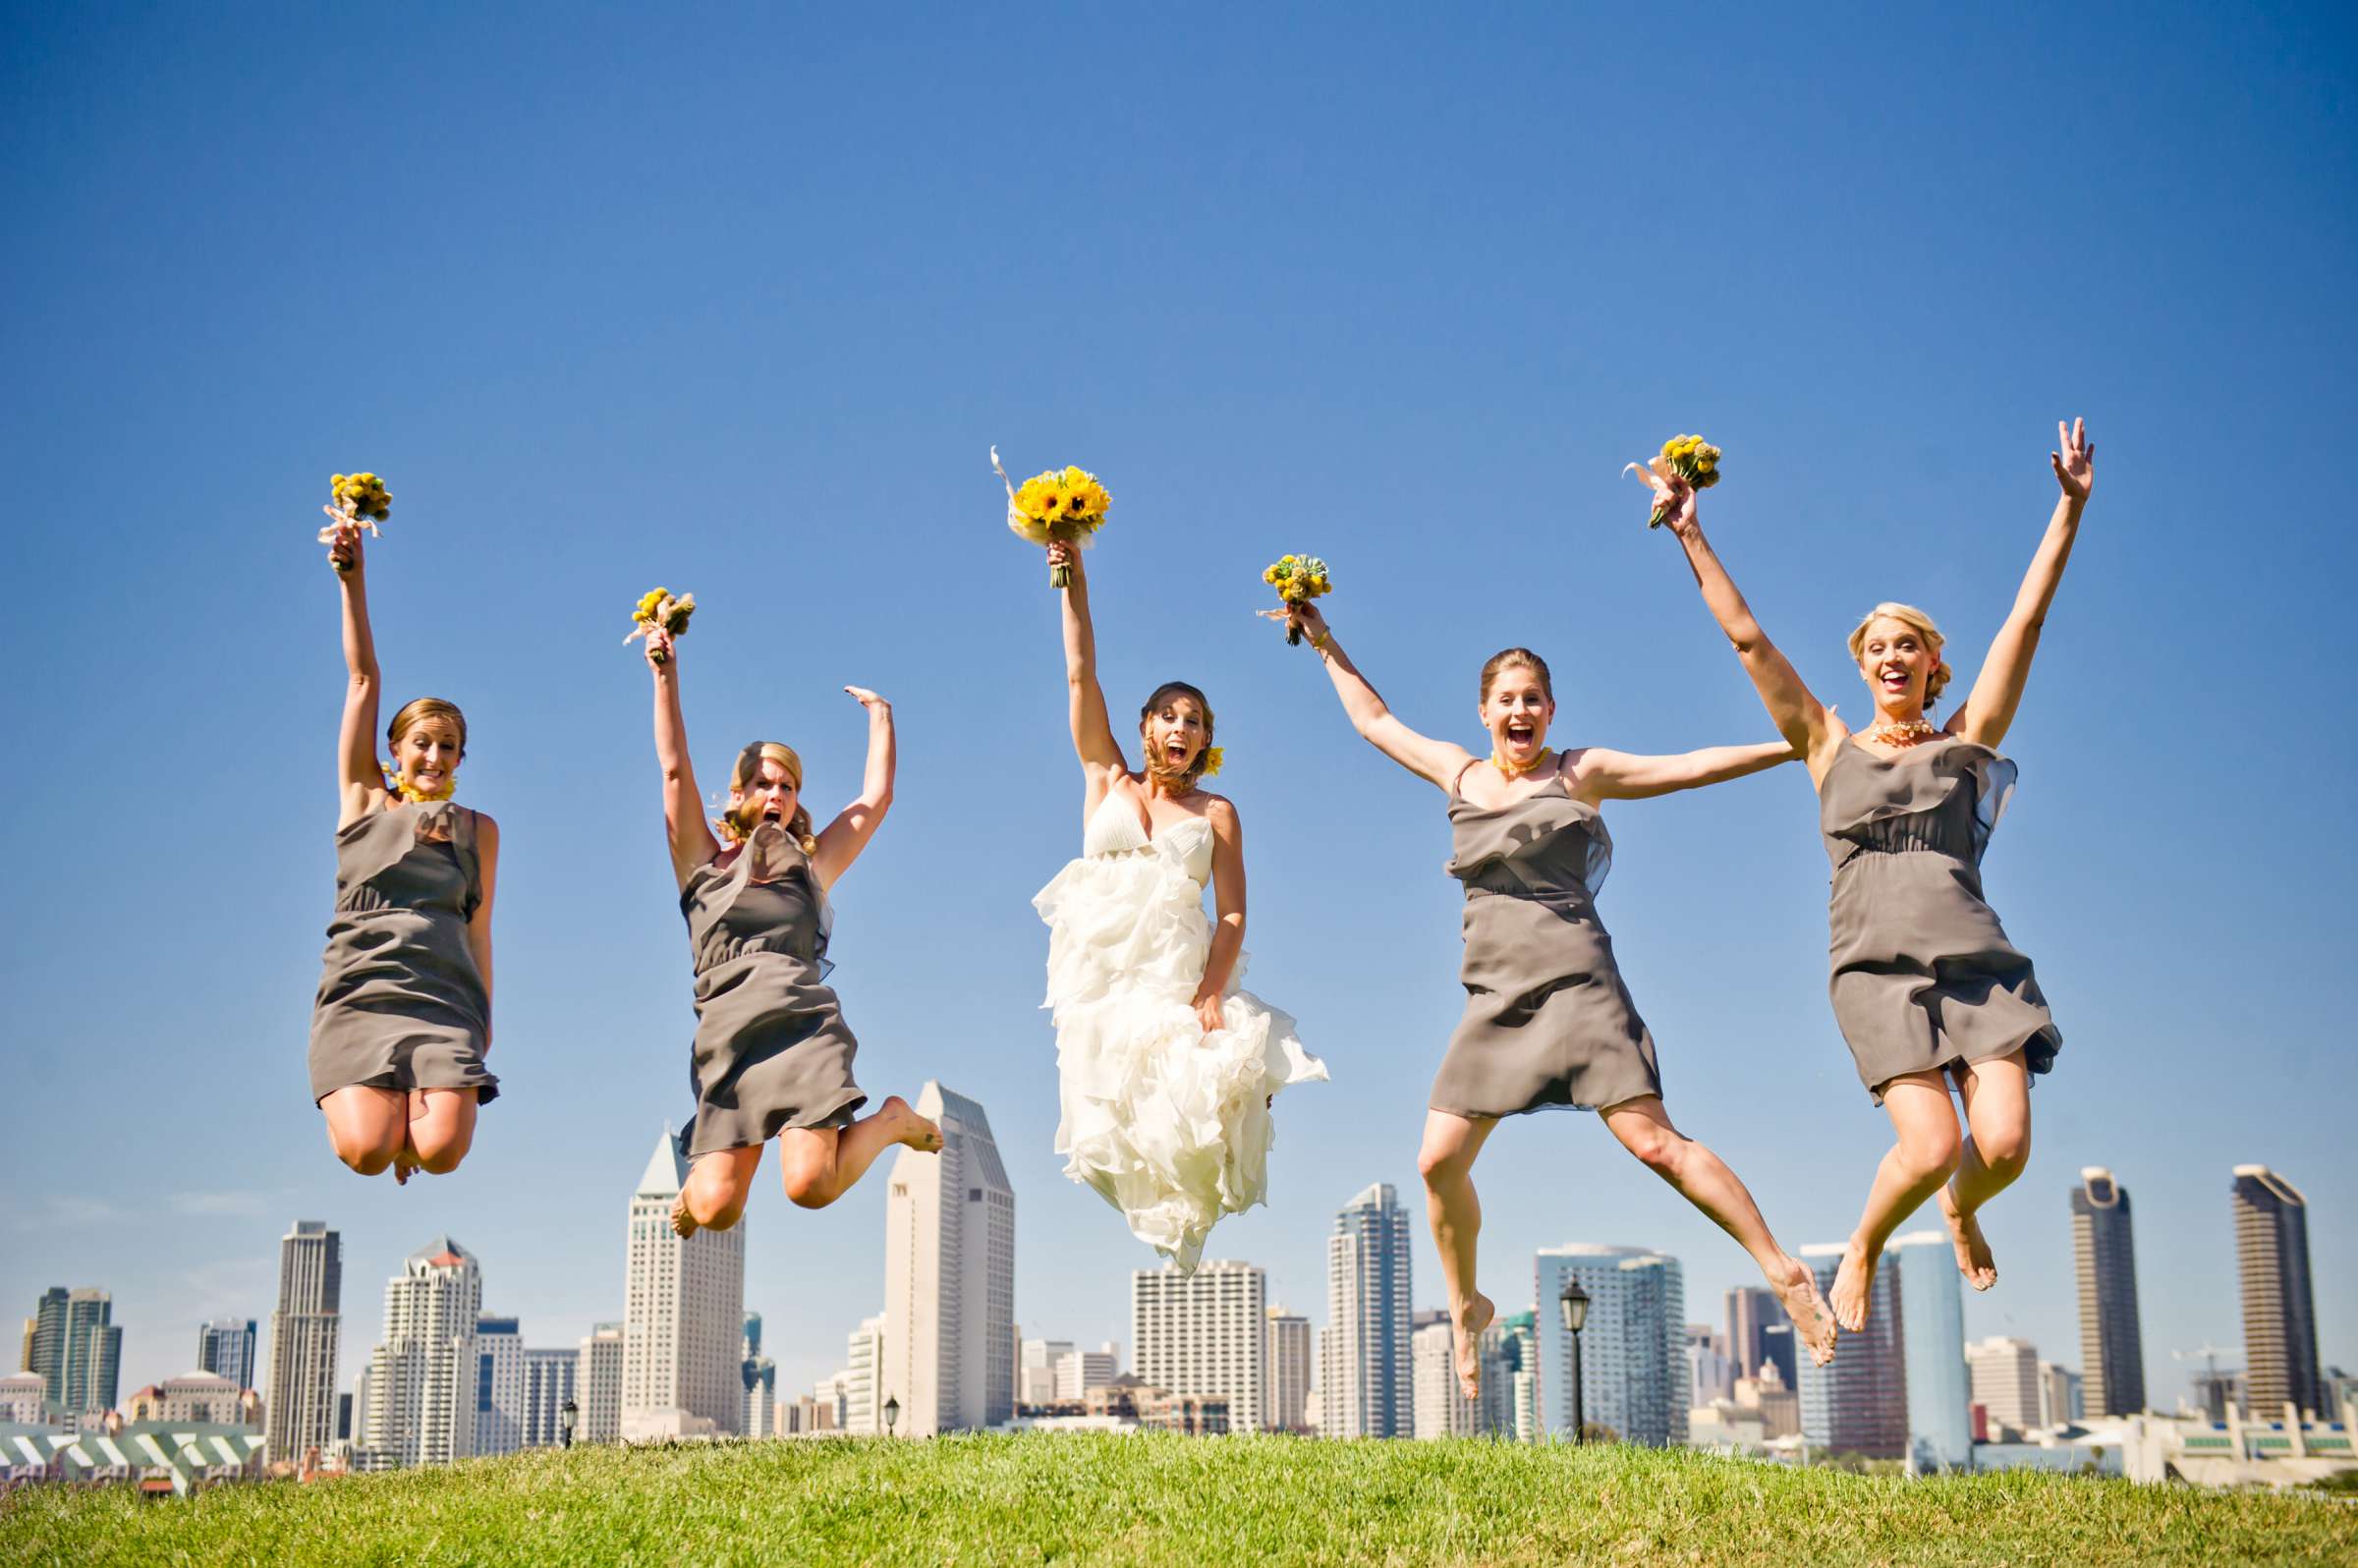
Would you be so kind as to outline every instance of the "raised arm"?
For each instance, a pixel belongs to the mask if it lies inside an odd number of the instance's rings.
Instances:
[[[862,792],[818,834],[813,864],[822,887],[830,886],[860,856],[889,809],[893,796],[896,765],[896,741],[890,703],[870,690],[848,686],[843,690],[863,704],[869,716],[869,743]]]
[[[491,924],[499,851],[499,832],[495,820],[477,812],[476,833],[479,898],[467,923],[467,940],[482,982],[485,1005],[485,1047],[490,1046],[493,985]]]
[[[1246,876],[1240,818],[1232,804],[1222,797],[1211,798],[1206,814],[1213,833],[1212,876],[1215,910],[1212,937],[1203,975],[1191,1003],[1203,1028],[1207,1034],[1223,1027],[1220,1003],[1230,983],[1243,947],[1246,924]]]
[[[379,708],[380,677],[365,599],[365,558],[359,526],[348,521],[337,526],[329,549],[329,560],[338,570],[341,603],[341,636],[348,680],[338,738],[339,831],[378,806],[385,795],[384,777],[378,761],[375,740]]]
[[[680,656],[677,642],[658,627],[647,634],[644,652],[653,676],[653,724],[655,748],[662,778],[662,792],[667,841],[677,883],[684,888],[689,875],[719,853],[719,844],[704,817],[686,740],[679,685]]]
[[[1380,752],[1415,774],[1446,791],[1473,757],[1464,748],[1419,734],[1400,721],[1340,646],[1316,603],[1304,602],[1276,619],[1302,627],[1306,644],[1319,654],[1355,731]]]
[[[1731,644],[1777,729],[1794,752],[1819,768],[1831,756],[1830,746],[1845,741],[1847,734],[1763,630],[1700,528],[1695,489],[1673,479],[1666,496],[1675,507],[1668,521],[1679,540],[1708,608]]]
[[[1048,545],[1048,561],[1070,567],[1069,583],[1060,595],[1071,733],[1078,759],[1092,775],[1092,797],[1099,787],[1099,772],[1127,772],[1127,764],[1111,727],[1096,670],[1094,627],[1089,606],[1087,577],[1079,547],[1062,539]]]
[[[1785,741],[1699,749],[1683,754],[1655,756],[1633,755],[1602,748],[1585,748],[1568,757],[1564,765],[1576,796],[1587,801],[1648,798],[1735,779],[1797,759],[1799,754]]]
[[[2076,539],[2081,518],[2093,485],[2093,442],[2086,435],[2083,420],[2075,420],[2068,428],[2058,421],[2060,452],[2050,452],[2050,464],[2061,491],[2045,533],[2008,615],[1981,668],[1967,700],[1948,721],[1947,730],[1981,744],[1995,747],[2006,733],[2017,710],[2046,619]]]

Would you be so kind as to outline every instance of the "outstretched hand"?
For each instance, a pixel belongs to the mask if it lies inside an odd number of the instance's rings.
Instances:
[[[1082,552],[1078,543],[1070,539],[1056,538],[1049,541],[1046,547],[1047,560],[1051,568],[1065,568],[1071,573],[1073,581],[1078,582],[1083,575]]]
[[[2093,485],[2093,441],[2086,436],[2083,419],[2074,419],[2068,427],[2058,420],[2059,452],[2050,452],[2050,462],[2056,478],[2065,495],[2075,502],[2086,503]]]
[[[1289,639],[1317,644],[1324,641],[1329,634],[1329,628],[1322,614],[1314,602],[1306,600],[1256,613],[1282,625],[1289,633]],[[1302,635],[1297,639],[1292,636],[1297,632]]]
[[[849,695],[853,696],[871,715],[890,715],[890,702],[871,690],[847,685],[842,689]]]
[[[1686,537],[1698,525],[1697,492],[1695,486],[1657,458],[1649,462],[1629,464],[1625,470],[1647,484],[1662,514],[1660,521],[1681,537]]]
[[[659,625],[648,625],[645,631],[643,653],[649,667],[658,674],[674,665],[678,655],[674,636]]]
[[[362,530],[357,520],[337,506],[323,506],[322,510],[332,520],[326,537],[329,564],[340,574],[348,574],[360,570],[363,565]]]

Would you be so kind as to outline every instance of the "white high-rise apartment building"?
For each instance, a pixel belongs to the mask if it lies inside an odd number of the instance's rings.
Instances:
[[[578,1372],[581,1357],[576,1349],[529,1348],[524,1353],[525,1394],[522,1440],[524,1447],[558,1446],[563,1440],[562,1408],[568,1400],[576,1402],[576,1439],[581,1440],[581,1415]]]
[[[1177,1394],[1224,1398],[1229,1406],[1229,1431],[1256,1431],[1265,1427],[1268,1392],[1265,1270],[1232,1260],[1204,1262],[1190,1275],[1171,1263],[1133,1271],[1133,1339],[1138,1376],[1146,1383]]]
[[[2041,1400],[2038,1352],[2031,1341],[2000,1336],[1969,1344],[1966,1349],[1973,1400],[1986,1408],[1990,1420],[2023,1433],[2041,1427]]]
[[[1413,1385],[1411,1356],[1411,1263],[1408,1218],[1391,1184],[1379,1183],[1359,1194],[1337,1213],[1328,1244],[1328,1325],[1319,1347],[1319,1430],[1329,1436],[1409,1436],[1413,1429]]]
[[[1592,1301],[1578,1346],[1584,1423],[1608,1427],[1624,1440],[1655,1446],[1684,1445],[1691,1395],[1684,1338],[1683,1269],[1676,1260],[1642,1249],[1579,1244],[1539,1250],[1536,1260],[1536,1326],[1540,1361],[1539,1383],[1546,1431],[1571,1434],[1572,1337],[1563,1327],[1558,1304],[1566,1279],[1577,1278]]]
[[[876,1386],[884,1359],[886,1319],[882,1314],[864,1319],[849,1337],[847,1367],[842,1374],[842,1391],[838,1417],[842,1429],[855,1434],[876,1434],[884,1431]]]
[[[227,1378],[241,1390],[255,1387],[255,1356],[256,1322],[250,1318],[224,1317],[199,1326],[197,1369]]]
[[[473,1452],[478,1457],[512,1453],[526,1445],[525,1431],[527,1413],[526,1358],[517,1317],[479,1316],[477,1327],[478,1373],[476,1388],[476,1438]]]
[[[1014,1197],[982,1106],[927,1080],[917,1102],[920,1113],[939,1123],[945,1146],[938,1154],[899,1148],[889,1176],[887,1198],[886,1329],[878,1409],[898,1401],[897,1434],[919,1436],[998,1425],[1012,1416],[1015,1389],[1014,1260]]]
[[[1307,1401],[1313,1371],[1312,1330],[1308,1319],[1277,1304],[1266,1309],[1269,1400],[1264,1424],[1272,1430],[1300,1432],[1307,1429]]]
[[[1415,1329],[1412,1335],[1413,1393],[1413,1434],[1420,1439],[1474,1435],[1479,1428],[1476,1403],[1464,1397],[1454,1366],[1454,1330],[1444,1311]]]
[[[340,1336],[341,1237],[319,1220],[298,1220],[282,1240],[278,1301],[272,1316],[270,1384],[264,1405],[267,1459],[299,1464],[309,1449],[325,1453],[336,1440],[338,1356]]]
[[[481,1281],[476,1259],[446,1235],[411,1255],[386,1287],[384,1336],[371,1355],[366,1430],[360,1444],[362,1468],[376,1470],[404,1468],[470,1457],[475,1451],[476,1417],[480,1375],[476,1331],[480,1313]]]
[[[739,1432],[745,1410],[743,1378],[745,1221],[726,1231],[700,1229],[683,1239],[671,1229],[671,1213],[688,1172],[668,1128],[655,1146],[628,1205],[624,1334],[619,1428],[624,1441]]]
[[[619,1322],[593,1323],[592,1332],[579,1342],[576,1377],[578,1412],[577,1442],[611,1442],[619,1439],[624,1344],[624,1325]]]

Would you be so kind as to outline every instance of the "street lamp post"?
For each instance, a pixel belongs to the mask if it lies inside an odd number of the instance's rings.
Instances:
[[[568,1449],[572,1446],[578,1418],[578,1407],[574,1399],[568,1397],[559,1408],[561,1446]]]
[[[1558,1298],[1563,1326],[1571,1336],[1571,1383],[1574,1442],[1584,1441],[1585,1428],[1580,1335],[1584,1326],[1591,1299],[1576,1277],[1569,1277]]]
[[[882,1409],[888,1436],[893,1435],[901,1406],[896,1397],[889,1395]]]

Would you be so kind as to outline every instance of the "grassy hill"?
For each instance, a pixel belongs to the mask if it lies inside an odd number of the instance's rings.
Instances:
[[[1953,1479],[1861,1477],[1623,1447],[1031,1434],[903,1442],[850,1439],[549,1451],[307,1486],[275,1483],[145,1503],[119,1487],[84,1492],[33,1486],[0,1504],[0,1563],[587,1564],[758,1563],[1151,1563],[1211,1568],[1246,1562],[1534,1564],[1572,1561],[1738,1564],[2192,1564],[2358,1562],[2358,1507],[2317,1498],[2219,1493],[2017,1472]]]

